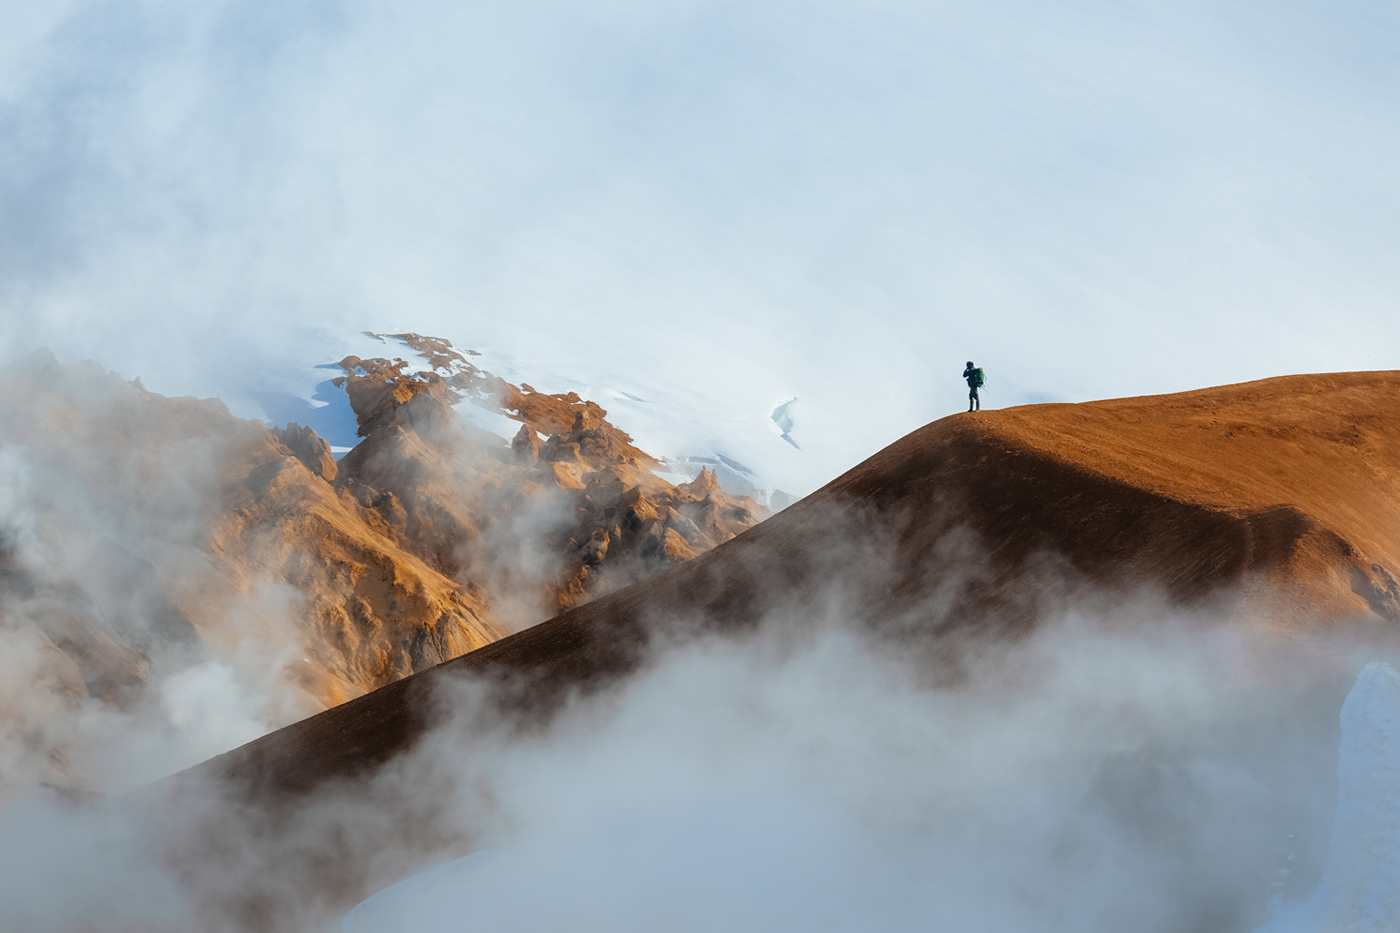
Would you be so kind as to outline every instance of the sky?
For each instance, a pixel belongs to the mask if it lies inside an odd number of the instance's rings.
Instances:
[[[63,360],[91,358],[162,393],[225,397],[235,413],[277,420],[255,400],[270,391],[312,397],[311,366],[338,360],[360,331],[420,331],[485,351],[546,392],[576,388],[666,399],[655,454],[713,452],[727,437],[771,484],[805,494],[916,427],[966,405],[959,373],[968,358],[987,369],[986,407],[1169,392],[1289,373],[1393,368],[1400,237],[1400,7],[1389,0],[1260,3],[946,2],[423,2],[212,0],[37,0],[0,6],[0,357],[47,345]],[[800,455],[771,428],[770,412],[795,397],[788,411]]]
[[[1226,2],[846,0],[489,0],[460,4],[411,0],[10,0],[0,3],[0,361],[47,346],[64,362],[90,358],[163,394],[223,397],[235,413],[281,422],[326,400],[327,364],[370,346],[359,333],[411,331],[450,338],[514,381],[597,398],[656,455],[733,453],[766,484],[805,494],[917,427],[965,407],[964,361],[987,369],[986,408],[1169,392],[1290,373],[1394,368],[1400,341],[1394,308],[1400,277],[1400,5],[1393,0]],[[171,679],[158,702],[228,713],[222,748],[254,728],[229,669],[210,664],[203,678]],[[721,658],[740,683],[825,686],[800,657],[792,679]],[[1261,795],[1211,777],[1208,817]],[[734,735],[769,738],[739,710],[720,709],[719,749]],[[537,773],[559,775],[594,752],[567,745]],[[34,890],[71,897],[68,850],[60,847],[54,885]],[[849,808],[890,800],[872,772]],[[1020,774],[1018,733],[987,730]],[[622,727],[648,739],[682,730],[621,718]],[[875,665],[862,680],[879,699],[890,678]],[[815,720],[801,703],[772,735]],[[1192,823],[1205,842],[1237,818]],[[908,755],[909,788],[928,773],[919,754]],[[1105,730],[1105,755],[1084,761],[1115,763],[1117,732]],[[597,761],[610,761],[617,746],[604,727]],[[748,773],[738,769],[733,799],[746,806]],[[793,446],[770,420],[783,404]],[[81,839],[74,851],[126,854]],[[1230,696],[1202,707],[1234,715]],[[1093,789],[1094,769],[1070,775]]]

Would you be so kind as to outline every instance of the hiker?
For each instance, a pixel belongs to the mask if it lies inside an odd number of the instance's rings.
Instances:
[[[962,376],[966,381],[969,387],[969,412],[980,409],[980,400],[978,389],[985,384],[985,375],[983,369],[976,367],[972,361],[967,361],[965,370]]]

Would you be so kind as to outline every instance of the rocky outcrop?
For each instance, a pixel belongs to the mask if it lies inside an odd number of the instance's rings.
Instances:
[[[336,485],[382,513],[386,524],[402,523],[402,541],[434,568],[447,575],[516,590],[512,604],[526,607],[509,621],[516,624],[540,619],[689,559],[743,531],[768,514],[750,498],[727,495],[709,470],[691,483],[674,486],[651,472],[659,463],[634,445],[630,436],[608,422],[606,410],[572,392],[549,394],[508,383],[482,370],[444,340],[412,334],[396,334],[429,368],[416,371],[403,359],[349,357],[341,362],[344,385],[365,440],[341,460]],[[522,423],[509,444],[453,417],[452,406],[472,403]]]
[[[1391,623],[1400,624],[1400,584],[1392,573],[1378,563],[1371,563],[1369,574],[1359,566],[1351,567],[1352,591],[1366,600],[1368,606],[1377,615]]]
[[[393,503],[367,503],[333,485],[339,471],[326,443],[313,430],[294,424],[277,431],[231,416],[220,402],[156,396],[90,365],[64,366],[42,356],[7,374],[0,391],[1,460],[16,472],[0,526],[10,539],[0,556],[0,614],[11,626],[34,625],[76,668],[90,698],[121,709],[138,704],[150,679],[196,662],[251,651],[266,655],[289,692],[291,713],[313,712],[482,645],[504,634],[478,589],[436,571],[401,543],[404,534],[386,521]]]
[[[361,502],[365,489],[349,485],[338,489],[298,459],[270,443],[248,454],[240,469],[241,481],[227,487],[221,513],[212,526],[211,547],[221,574],[240,592],[250,592],[270,580],[288,585],[299,595],[298,638],[303,663],[290,668],[298,683],[327,706],[500,638],[504,631],[493,617],[480,590],[447,577],[403,546],[403,519],[393,524],[395,498],[388,494]]]
[[[314,474],[328,481],[333,481],[337,474],[337,466],[328,443],[311,428],[292,422],[285,428],[274,430],[276,437],[286,449]]]

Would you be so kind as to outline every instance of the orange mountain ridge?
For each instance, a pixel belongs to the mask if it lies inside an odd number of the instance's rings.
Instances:
[[[946,417],[902,439],[800,502],[698,559],[254,742],[204,765],[200,771],[247,779],[266,789],[300,789],[376,766],[413,742],[427,721],[422,714],[435,683],[464,673],[508,673],[531,708],[547,708],[574,689],[604,686],[637,666],[651,640],[691,637],[702,632],[750,630],[766,617],[808,618],[837,597],[854,620],[931,657],[943,656],[950,645],[1023,633],[1047,615],[1072,607],[1149,594],[1282,636],[1347,624],[1360,629],[1395,623],[1393,570],[1400,558],[1400,374],[1385,372],[1282,378],[1158,397],[1027,407]]]

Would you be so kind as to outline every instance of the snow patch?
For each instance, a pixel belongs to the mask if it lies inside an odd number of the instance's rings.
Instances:
[[[233,390],[224,400],[234,415],[257,418],[270,426],[282,428],[293,422],[310,427],[335,450],[347,451],[359,443],[358,422],[344,390],[333,381],[344,374],[337,361],[351,355],[367,358],[397,355],[378,338],[361,333],[325,337],[321,342],[309,342],[303,349],[305,355],[301,365],[274,372],[248,372],[248,388]]]
[[[1355,933],[1378,933],[1400,929],[1400,674],[1388,663],[1371,663],[1362,669],[1342,708],[1338,773],[1339,789],[1328,864],[1314,892],[1303,902],[1273,905],[1273,918],[1255,933],[1321,933],[1334,930]]]
[[[544,393],[574,392],[605,407],[612,424],[632,437],[637,447],[671,464],[693,460],[696,466],[670,470],[669,482],[686,482],[698,475],[700,464],[715,469],[722,488],[733,494],[746,495],[777,511],[798,498],[783,490],[813,488],[830,477],[811,477],[814,466],[798,447],[794,432],[790,398],[775,407],[755,398],[738,401],[684,391],[673,384],[665,370],[589,368],[590,360],[570,359],[567,373],[538,358],[527,360],[488,346],[471,346],[470,336],[443,334],[472,365],[514,384],[528,383]],[[359,443],[358,424],[344,391],[332,381],[344,373],[336,361],[349,357],[407,359],[411,369],[429,369],[428,361],[400,338],[352,332],[337,334],[324,333],[299,348],[303,361],[289,370],[247,372],[245,386],[230,386],[225,400],[233,413],[279,427],[295,422],[310,427],[327,441],[337,459]],[[491,399],[467,399],[454,408],[468,422],[506,440],[514,439],[520,423],[496,412]],[[454,361],[441,375],[464,364]]]
[[[343,919],[339,927],[340,933],[391,933],[395,931],[424,931],[441,929],[442,918],[458,915],[462,908],[458,894],[471,876],[480,872],[483,861],[490,859],[490,851],[478,851],[423,872],[382,890],[354,907]]]
[[[795,425],[791,413],[791,407],[797,400],[795,396],[778,404],[771,413],[770,419],[777,428],[782,439],[797,449],[802,449],[791,435]]]
[[[509,442],[518,434],[522,426],[522,422],[513,419],[496,410],[489,409],[475,399],[464,399],[451,407],[456,414],[474,426]]]

